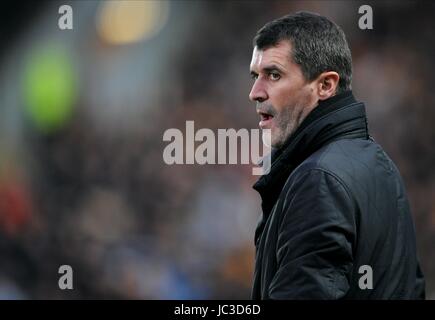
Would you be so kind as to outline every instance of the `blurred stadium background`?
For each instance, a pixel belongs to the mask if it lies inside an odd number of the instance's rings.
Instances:
[[[142,299],[249,299],[254,257],[253,232],[260,213],[260,198],[251,187],[256,179],[249,165],[188,165],[168,166],[163,163],[163,132],[170,127],[184,130],[185,120],[195,120],[195,128],[257,128],[258,119],[248,98],[251,82],[248,69],[252,51],[251,40],[257,29],[269,20],[296,10],[314,11],[332,18],[344,29],[352,50],[354,62],[354,96],[366,103],[371,133],[397,163],[408,189],[416,225],[419,255],[426,278],[428,298],[435,299],[435,101],[433,79],[435,68],[434,5],[429,2],[385,1],[122,1],[9,1],[1,4],[0,33],[0,299],[19,299],[135,298]],[[59,265],[70,264],[74,271],[74,290],[58,290]],[[371,4],[374,14],[374,30],[360,30],[358,9],[361,4]],[[60,30],[58,7],[67,3],[73,7],[73,30]]]

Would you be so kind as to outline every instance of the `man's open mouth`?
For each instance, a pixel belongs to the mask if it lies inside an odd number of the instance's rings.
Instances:
[[[260,112],[260,116],[262,121],[265,121],[271,119],[273,116],[269,114]]]
[[[273,115],[267,113],[261,112],[259,112],[259,113],[261,120],[259,124],[259,125],[262,129],[266,128],[270,128],[271,120],[273,119]]]

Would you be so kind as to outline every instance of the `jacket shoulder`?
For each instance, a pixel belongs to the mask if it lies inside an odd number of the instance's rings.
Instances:
[[[347,186],[366,184],[373,178],[380,175],[384,177],[397,177],[398,173],[396,168],[391,160],[384,151],[380,145],[370,139],[342,139],[331,143],[318,150],[302,162],[294,171],[291,176],[299,176],[305,172],[314,169],[322,170],[331,174]]]

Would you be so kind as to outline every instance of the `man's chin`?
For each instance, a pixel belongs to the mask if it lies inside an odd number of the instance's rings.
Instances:
[[[272,129],[263,129],[262,132],[262,141],[265,146],[269,148],[278,149],[282,148],[285,144],[288,138],[283,138],[282,136],[275,134],[277,133],[272,133]]]
[[[287,142],[290,138],[291,134],[290,136],[286,138],[280,137],[271,137],[271,142],[270,144],[271,148],[276,149],[280,149],[284,147],[287,143]]]
[[[263,143],[266,147],[276,149],[280,149],[284,144],[284,143],[280,141],[276,141],[267,133],[263,133],[262,137]]]

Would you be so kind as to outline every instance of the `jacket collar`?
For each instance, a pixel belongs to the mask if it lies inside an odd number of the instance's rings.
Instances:
[[[368,138],[367,121],[364,104],[356,101],[351,91],[347,91],[324,101],[320,101],[317,107],[313,109],[310,113],[303,121],[293,135],[291,135],[282,148],[272,150],[272,162],[270,172],[266,175],[261,176],[259,180],[254,184],[253,188],[260,193],[262,200],[262,208],[265,215],[269,214],[277,199],[288,177],[297,166],[310,155],[323,146],[335,140],[350,138]]]

